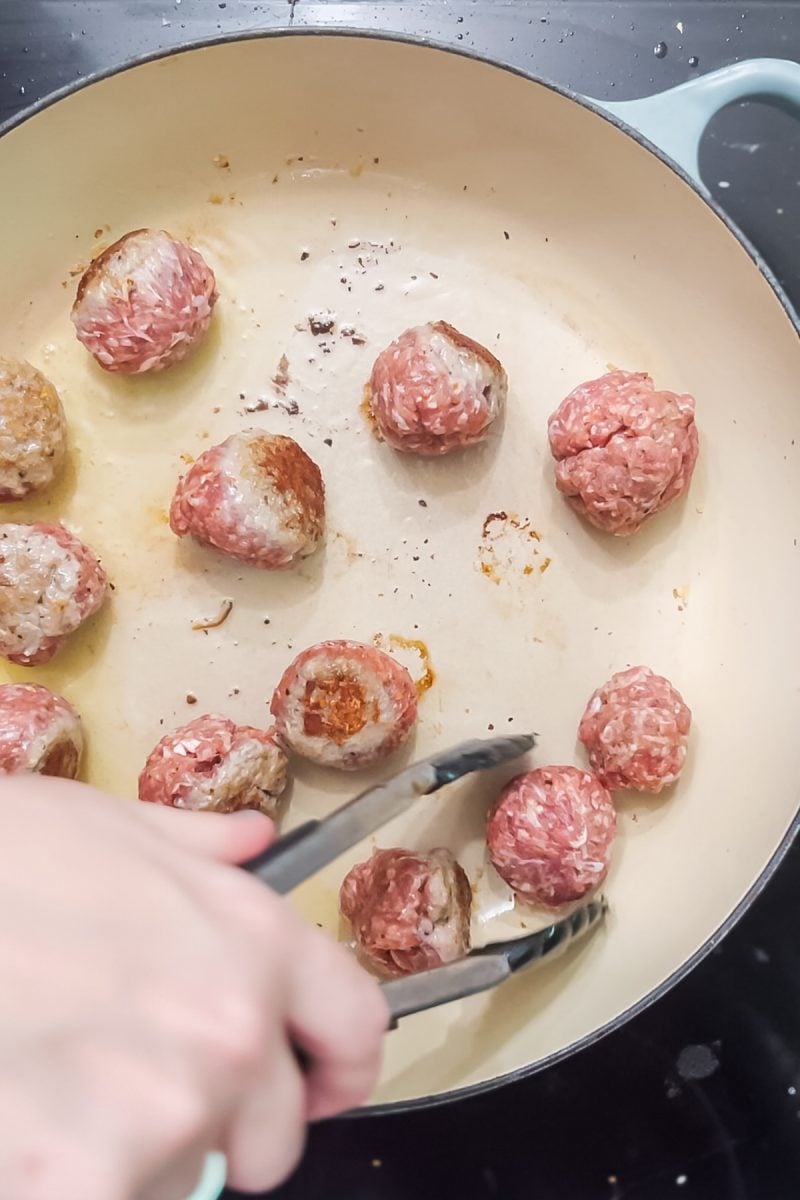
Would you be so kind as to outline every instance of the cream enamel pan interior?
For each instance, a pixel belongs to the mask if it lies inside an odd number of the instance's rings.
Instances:
[[[477,1085],[539,1062],[592,1035],[655,991],[710,940],[765,870],[795,818],[799,767],[800,573],[800,348],[792,325],[771,287],[722,221],[679,175],[611,123],[553,90],[489,65],[420,46],[357,38],[286,36],[214,45],[138,66],[69,96],[9,132],[0,143],[1,350],[40,365],[61,390],[72,432],[72,466],[64,483],[39,502],[4,508],[5,519],[62,518],[100,552],[116,588],[108,609],[43,670],[0,668],[0,679],[36,679],[63,691],[82,710],[91,741],[85,776],[100,787],[133,798],[142,761],[164,731],[209,710],[265,725],[271,688],[294,653],[320,638],[398,636],[426,643],[435,672],[411,751],[418,756],[489,729],[539,732],[538,764],[583,762],[575,737],[584,701],[611,672],[641,661],[672,678],[695,712],[690,760],[680,785],[660,800],[622,799],[621,830],[606,891],[613,909],[606,930],[559,963],[490,994],[406,1021],[390,1038],[376,1103],[412,1100]],[[702,450],[690,496],[631,540],[618,541],[587,530],[554,492],[545,419],[570,388],[610,364],[651,372],[658,385],[696,394]],[[183,459],[251,425],[293,435],[322,466],[330,500],[326,549],[289,575],[247,570],[172,537],[165,514]],[[69,317],[78,267],[127,229],[160,226],[195,243],[216,270],[221,294],[209,341],[190,362],[159,377],[126,380],[106,376],[75,341]],[[503,360],[511,383],[505,427],[483,448],[441,461],[403,459],[375,442],[358,407],[374,355],[407,325],[442,318],[486,344]],[[476,940],[543,922],[542,914],[510,914],[506,895],[482,865],[484,811],[501,780],[480,778],[423,801],[379,837],[379,845],[451,846],[476,886]],[[299,765],[284,827],[328,811],[378,775],[334,774]],[[370,850],[362,845],[295,895],[302,912],[338,937],[337,888],[347,867]],[[320,309],[336,314],[337,332],[317,339],[303,325]],[[222,627],[199,633],[192,621],[215,616],[226,596],[234,608]],[[291,380],[282,399],[270,381],[285,354]],[[247,413],[260,396],[285,405]],[[367,343],[338,335],[349,324]]]

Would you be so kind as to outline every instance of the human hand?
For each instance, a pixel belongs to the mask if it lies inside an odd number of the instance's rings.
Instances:
[[[266,1190],[288,1175],[302,1152],[306,1123],[360,1104],[374,1085],[387,1012],[378,988],[341,947],[297,918],[288,903],[233,865],[263,850],[273,838],[271,822],[258,814],[189,813],[116,799],[64,780],[17,777],[0,782],[0,1195],[17,1200],[181,1200],[193,1190],[209,1149],[227,1153],[229,1182],[242,1190]],[[301,1072],[292,1046],[302,1049],[309,1063]]]

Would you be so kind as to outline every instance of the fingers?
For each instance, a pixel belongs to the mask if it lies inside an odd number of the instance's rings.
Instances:
[[[239,863],[262,852],[275,838],[274,825],[266,816],[252,809],[232,814],[187,811],[149,803],[135,803],[102,793],[79,782],[32,775],[15,777],[7,781],[0,781],[0,802],[24,803],[28,797],[57,797],[72,814],[80,808],[90,809],[94,820],[118,821],[122,813],[126,821],[133,818],[156,830],[159,836],[169,840],[191,853],[225,863]]]
[[[229,814],[218,814],[210,812],[192,812],[142,802],[137,809],[142,821],[157,829],[158,833],[192,853],[221,862],[234,864],[242,862],[266,849],[276,837],[273,823],[263,814],[250,810]]]
[[[274,1188],[289,1176],[300,1161],[305,1143],[305,1090],[300,1068],[289,1047],[279,1036],[266,1048],[260,1071],[230,1124],[223,1148],[228,1158],[228,1184],[239,1190],[258,1193]]]
[[[306,1114],[308,1120],[319,1120],[358,1106],[368,1098],[376,1082],[380,1064],[382,1040],[388,1026],[388,1009],[378,986],[344,949],[321,934],[310,929],[298,952],[294,974],[289,1017],[292,1039],[310,1060],[306,1075]]]

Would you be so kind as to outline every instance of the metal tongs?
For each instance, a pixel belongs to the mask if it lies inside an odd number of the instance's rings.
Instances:
[[[472,772],[487,770],[511,761],[532,749],[536,741],[532,734],[467,741],[413,765],[382,784],[367,790],[323,820],[310,820],[279,839],[263,853],[242,865],[279,894],[286,894],[330,862],[410,807],[415,801]],[[389,1004],[393,1025],[402,1017],[493,988],[521,968],[551,958],[602,922],[608,907],[603,896],[590,901],[544,929],[510,940],[492,943],[472,951],[460,960],[382,984],[382,989]]]

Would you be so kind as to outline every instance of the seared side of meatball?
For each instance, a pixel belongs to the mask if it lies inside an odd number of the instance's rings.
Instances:
[[[15,501],[48,487],[60,471],[66,456],[67,434],[65,416],[57,391],[42,373],[26,362],[0,356],[0,501]]]
[[[615,789],[631,788],[642,792],[657,793],[677,780],[685,763],[692,714],[680,694],[668,680],[644,666],[637,666],[616,674],[591,696],[580,723],[578,736],[587,748],[591,766],[608,788]]]
[[[92,261],[80,280],[72,314],[77,336],[103,369],[113,373],[134,374],[161,370],[182,360],[201,341],[208,329],[217,295],[214,273],[198,251],[160,230],[140,229],[126,234]]]
[[[270,707],[281,739],[294,752],[321,765],[348,770],[371,765],[385,758],[406,741],[417,717],[417,696],[414,684],[407,670],[387,654],[371,646],[346,640],[321,642],[302,652],[288,667],[277,686]]]
[[[502,409],[507,395],[507,378],[502,365],[488,350],[443,321],[408,329],[379,355],[374,365],[367,391],[369,409],[377,434],[396,450],[427,456],[436,456],[483,441]]]
[[[34,773],[71,779],[77,778],[84,745],[81,720],[73,706],[61,696],[38,684],[0,684],[0,776]]]
[[[40,522],[31,524],[0,524],[0,655],[17,664],[28,666],[46,663],[53,657],[62,641],[102,606],[108,591],[107,577],[95,553],[62,525]]]
[[[353,867],[344,880],[340,892],[340,910],[350,923],[355,941],[364,960],[381,974],[399,976],[435,967],[465,956],[470,948],[471,887],[464,870],[447,849],[435,849],[427,854],[400,849],[374,850],[370,859]]]
[[[235,434],[201,454],[178,484],[170,509],[170,528],[179,536],[191,535],[197,541],[262,569],[286,569],[315,551],[324,532],[325,494],[321,473],[317,465],[292,438],[252,430]]]
[[[547,426],[551,451],[556,461],[556,484],[575,510],[598,528],[622,537],[636,532],[646,520],[666,507],[688,490],[698,456],[699,442],[695,419],[695,401],[691,395],[656,390],[649,374],[615,371],[574,388],[551,417]]]
[[[498,873],[523,903],[553,907],[579,899],[603,881],[608,871],[611,848],[616,833],[616,817],[609,792],[595,775],[571,766],[555,766],[535,770],[515,777],[504,788],[489,815],[487,826],[487,844],[490,860]]]
[[[241,725],[217,714],[206,714],[166,735],[152,751],[139,778],[139,800],[180,808],[228,813],[246,809],[256,809],[271,817],[275,817],[279,798],[286,785],[287,760],[275,737],[274,730],[265,731]]]

